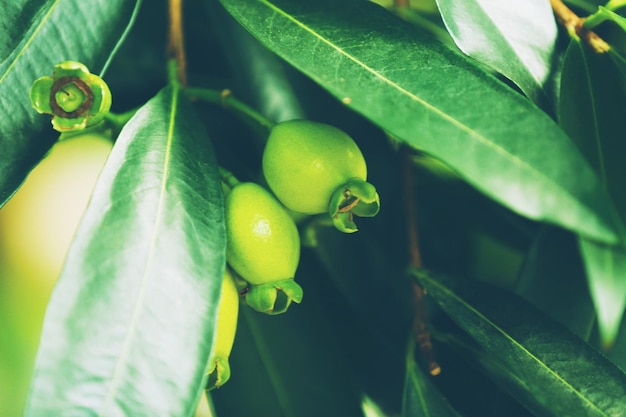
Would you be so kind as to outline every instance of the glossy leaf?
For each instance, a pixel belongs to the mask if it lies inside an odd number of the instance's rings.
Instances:
[[[531,0],[520,2],[506,2],[487,0],[456,1],[452,0],[436,0],[445,24],[456,44],[464,53],[509,78],[529,97],[538,104],[548,105],[548,98],[543,86],[549,77],[552,68],[554,48],[557,35],[557,27],[548,0]]]
[[[190,104],[178,89],[169,86],[139,110],[122,131],[100,177],[47,310],[26,415],[31,417],[76,414],[111,416],[187,416],[194,410],[201,394],[214,334],[215,319],[225,262],[225,232],[223,220],[223,198],[215,161],[206,132]]]
[[[599,55],[589,51],[581,42],[572,41],[566,53],[561,81],[561,94],[559,108],[559,121],[602,179],[621,215],[622,221],[626,220],[626,196],[623,186],[626,180],[626,166],[623,162],[623,156],[626,152],[626,142],[624,142],[623,118],[626,113],[626,97],[618,82],[619,73],[608,55]],[[582,236],[580,243],[585,262],[592,297],[597,311],[603,344],[610,345],[616,336],[626,303],[626,248],[610,247]]]
[[[0,64],[9,56],[11,52],[24,36],[28,29],[36,19],[38,14],[41,9],[51,4],[55,0],[37,0],[35,1],[23,0],[2,1],[2,14],[0,14],[0,33],[2,33],[2,37],[0,37]]]
[[[594,416],[611,417],[626,416],[626,375],[598,352],[517,296],[471,280],[431,274],[425,271],[415,271],[414,275],[418,281],[445,312],[480,345],[486,357],[491,358],[493,367],[499,367],[502,380],[515,393],[515,397],[538,416]]]
[[[30,105],[29,90],[34,80],[42,76],[51,75],[54,65],[66,60],[74,60],[84,63],[94,74],[102,73],[108,64],[109,60],[124,38],[139,5],[139,1],[113,0],[98,0],[86,2],[78,0],[57,0],[42,3],[35,13],[30,7],[36,7],[37,2],[28,2],[29,6],[25,8],[23,18],[15,20],[12,29],[19,33],[20,41],[11,43],[12,49],[9,54],[0,64],[0,156],[0,206],[4,204],[22,182],[32,168],[50,148],[58,134],[51,129],[50,117],[38,114]],[[7,18],[2,18],[2,22],[8,23]]]
[[[549,117],[502,83],[478,69],[470,62],[374,4],[357,0],[335,2],[328,0],[315,2],[280,0],[221,0],[228,11],[264,44],[351,107],[406,143],[432,154],[454,169],[475,187],[499,202],[528,217],[555,223],[601,241],[616,242],[622,232],[613,209],[596,176],[563,132]],[[545,155],[560,155],[556,159]]]
[[[413,355],[415,343],[409,343],[407,359],[407,367],[403,397],[402,412],[402,417],[458,417],[459,415],[450,405],[442,394],[438,391],[419,367],[414,360]]]

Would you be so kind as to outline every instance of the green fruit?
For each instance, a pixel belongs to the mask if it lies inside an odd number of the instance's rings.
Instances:
[[[353,178],[365,181],[367,174],[366,162],[358,146],[344,131],[330,125],[304,120],[293,120],[280,123],[272,128],[264,151],[262,163],[264,175],[270,188],[283,204],[292,210],[308,214],[318,214],[328,212],[331,196],[335,190]]]
[[[233,276],[227,268],[222,283],[220,300],[218,310],[215,343],[213,347],[209,363],[207,389],[217,388],[227,382],[230,376],[230,369],[228,361],[236,333],[239,304],[239,294]]]
[[[225,202],[227,235],[227,259],[232,268],[244,279],[252,285],[259,285],[293,278],[299,261],[300,249],[300,240],[296,225],[281,205],[270,193],[260,186],[254,183],[241,183],[230,190]]]

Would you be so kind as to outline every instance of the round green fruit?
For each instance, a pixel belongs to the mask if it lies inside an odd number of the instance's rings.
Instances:
[[[325,124],[304,120],[293,120],[277,124],[272,128],[264,151],[262,163],[264,175],[270,188],[282,203],[292,210],[307,214],[318,214],[328,212],[331,196],[337,189],[352,179],[366,180],[367,174],[366,162],[359,148],[352,138],[338,128]]]
[[[282,205],[264,188],[254,183],[246,182],[239,184],[232,189],[227,196],[225,202],[227,237],[227,260],[231,267],[244,279],[252,285],[260,285],[293,278],[298,265],[300,252],[300,241],[297,227]]]

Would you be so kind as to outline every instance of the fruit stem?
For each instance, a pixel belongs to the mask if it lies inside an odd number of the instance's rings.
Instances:
[[[402,158],[407,229],[409,243],[410,263],[413,268],[422,268],[422,263],[417,228],[415,194],[415,189],[413,177],[412,161],[408,148],[402,147]],[[435,359],[432,344],[430,338],[430,334],[427,328],[427,318],[424,299],[425,291],[414,281],[412,281],[414,308],[413,334],[418,344],[423,356],[427,362],[429,371],[432,376],[440,375],[441,368]]]
[[[184,87],[186,84],[186,60],[185,56],[183,32],[182,6],[183,0],[169,0],[169,30],[167,51],[168,59],[176,61],[176,75],[175,79]],[[171,75],[169,81],[173,81]]]
[[[226,89],[220,91],[212,89],[195,87],[190,87],[185,90],[191,100],[201,100],[213,104],[217,104],[226,109],[234,111],[237,115],[242,117],[245,121],[253,127],[260,126],[268,131],[275,125],[275,123],[235,97],[230,90]]]
[[[596,53],[603,53],[607,52],[611,49],[609,44],[593,31],[589,30],[584,27],[585,18],[582,18],[577,15],[560,0],[549,0],[554,13],[558,21],[563,27],[567,29],[569,36],[574,39],[580,38],[585,41],[592,50]]]

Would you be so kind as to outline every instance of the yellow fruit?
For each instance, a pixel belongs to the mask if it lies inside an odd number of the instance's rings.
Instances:
[[[227,261],[236,272],[250,284],[259,285],[293,278],[299,261],[300,249],[300,241],[298,231],[294,222],[283,207],[270,193],[260,186],[254,183],[240,183],[231,190],[225,201],[227,237]]]
[[[232,275],[228,269],[226,269],[223,280],[218,311],[215,342],[213,347],[209,364],[209,379],[207,385],[207,389],[217,388],[226,383],[230,376],[230,371],[228,360],[233,344],[236,332],[239,306],[239,294]]]

